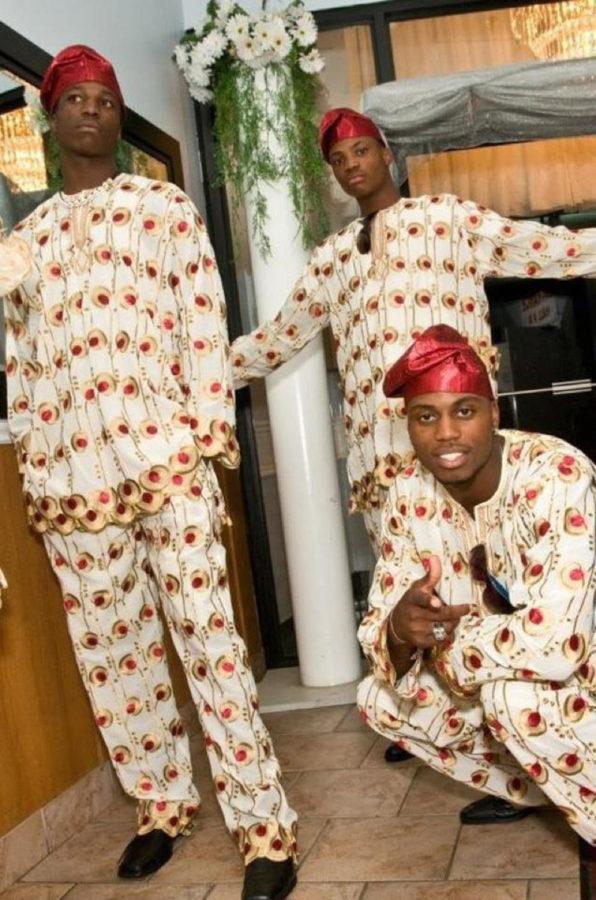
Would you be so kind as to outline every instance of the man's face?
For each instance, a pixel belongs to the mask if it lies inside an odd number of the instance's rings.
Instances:
[[[435,392],[414,397],[407,405],[408,428],[413,447],[420,461],[445,486],[470,485],[484,477],[495,463],[494,442],[494,431],[498,424],[498,407],[496,403],[478,395],[456,394],[444,392]]]
[[[336,142],[332,147],[329,154],[329,161],[335,177],[341,188],[349,195],[359,200],[372,194],[382,188],[391,180],[390,167],[392,160],[391,152],[372,137],[359,137],[357,138],[347,138]]]
[[[67,88],[61,95],[51,118],[51,127],[61,149],[79,156],[90,158],[106,157],[112,154],[120,136],[122,112],[119,100],[115,94],[102,84],[94,82],[84,82]]]

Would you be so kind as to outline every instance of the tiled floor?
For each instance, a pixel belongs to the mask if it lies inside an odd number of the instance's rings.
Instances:
[[[290,800],[300,814],[301,863],[298,886],[291,900],[552,900],[578,900],[576,839],[556,812],[546,812],[507,826],[460,827],[457,812],[478,795],[413,761],[391,766],[383,761],[385,742],[362,725],[351,705],[272,713],[265,717],[274,737]],[[224,829],[209,780],[207,763],[198,738],[192,739],[198,786],[203,796],[203,810],[193,836],[180,842],[173,858],[160,872],[140,884],[121,883],[114,877],[116,861],[134,828],[134,806],[124,798],[39,864],[1,897],[19,900],[103,900],[132,897],[155,900],[238,900],[243,870],[234,846]]]

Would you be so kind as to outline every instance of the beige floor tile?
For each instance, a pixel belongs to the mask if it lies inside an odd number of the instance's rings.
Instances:
[[[47,854],[48,850],[41,811],[30,816],[0,839],[0,890],[10,885],[21,877]],[[77,879],[64,878],[60,880],[68,881]]]
[[[449,879],[475,880],[480,879],[509,878],[529,879],[538,878],[574,878],[577,874],[577,839],[556,810],[530,816],[520,821],[507,824],[462,827]]]
[[[458,821],[454,815],[429,819],[418,817],[405,817],[391,820],[354,818],[330,820],[300,870],[302,881],[344,881],[348,882],[440,879],[445,877],[458,831]]]
[[[116,868],[118,860],[124,848],[132,836],[130,826],[121,822],[97,822],[87,826],[77,835],[66,842],[29,872],[22,880],[28,882],[111,882],[116,880]]]
[[[418,769],[399,814],[422,815],[457,813],[466,805],[481,798],[481,793],[422,764]],[[402,764],[394,764],[397,769]]]
[[[335,731],[346,732],[367,732],[371,731],[370,727],[362,720],[358,709],[356,705],[352,706],[336,728]]]
[[[2,900],[59,900],[69,892],[73,885],[65,883],[59,884],[35,884],[35,885],[19,883],[11,886],[1,893]]]
[[[197,829],[191,836],[180,843],[172,859],[151,878],[151,885],[165,885],[241,881],[243,877],[243,864],[236,844],[222,825],[207,825],[203,828]]]
[[[534,880],[529,882],[529,887],[528,900],[561,900],[580,900],[580,890],[579,879],[566,879]]]
[[[428,882],[412,883],[396,882],[387,884],[368,884],[362,896],[362,900],[526,900],[527,881],[479,881],[477,882]],[[550,898],[558,900],[559,896],[553,894]],[[547,900],[547,894],[541,900]]]
[[[320,707],[310,709],[294,710],[264,714],[263,719],[272,736],[283,734],[319,734],[333,731],[345,716],[349,706],[344,705],[340,706]]]
[[[164,885],[155,885],[149,880],[139,884],[110,884],[78,885],[68,896],[68,900],[127,900],[131,898],[138,900],[205,900],[211,888],[211,884],[199,884],[175,885],[171,887]]]
[[[328,817],[370,817],[395,816],[407,792],[415,772],[412,768],[400,771],[398,766],[394,771],[352,769],[348,770],[303,772],[297,782],[289,792],[288,797],[290,803],[300,814]]]
[[[298,823],[298,845],[301,864],[305,861],[327,823],[327,819],[310,816],[300,816]]]
[[[349,733],[335,733],[315,735],[278,735],[275,740],[275,749],[283,771],[302,770],[342,769],[358,767],[366,756],[374,740],[373,734]]]
[[[128,825],[133,832],[135,830],[137,818],[137,806],[136,801],[125,795],[98,813],[95,822],[104,822],[106,823]]]
[[[291,894],[291,900],[359,900],[363,888],[363,884],[333,884],[329,883],[321,884],[303,884],[299,881],[298,885]],[[216,885],[209,896],[209,900],[239,900],[238,886],[227,885]]]
[[[95,769],[45,806],[42,811],[47,843],[49,852],[53,852],[68,838],[80,832],[89,822],[94,821],[99,812],[120,798],[122,792],[111,765],[107,762]]]

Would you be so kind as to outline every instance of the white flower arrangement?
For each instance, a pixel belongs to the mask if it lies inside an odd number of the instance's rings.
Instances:
[[[201,25],[186,32],[174,52],[174,58],[188,84],[191,96],[200,103],[212,103],[214,110],[215,155],[219,172],[219,183],[231,187],[230,198],[237,211],[242,198],[251,193],[253,200],[253,233],[262,256],[266,259],[271,251],[267,228],[268,211],[261,184],[279,179],[287,179],[292,207],[300,224],[305,246],[309,247],[327,233],[328,225],[321,197],[326,185],[327,175],[317,141],[317,95],[320,85],[317,75],[325,66],[316,46],[317,30],[315,19],[300,0],[294,0],[283,10],[265,11],[251,17],[233,0],[209,0],[206,19]],[[275,135],[275,152],[265,135]]]
[[[224,57],[244,63],[254,70],[285,61],[294,49],[297,53],[297,65],[307,74],[317,74],[324,68],[324,62],[316,47],[317,29],[314,17],[299,0],[290,4],[285,10],[272,12],[264,11],[257,16],[250,16],[233,0],[212,0],[208,5],[207,18],[201,26],[188,32],[174,49],[175,60],[188,83],[191,95],[199,102],[206,103],[213,99],[213,81],[218,61]]]

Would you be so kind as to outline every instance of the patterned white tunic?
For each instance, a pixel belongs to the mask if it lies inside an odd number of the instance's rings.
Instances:
[[[33,251],[34,265],[21,287],[6,299],[9,426],[17,448],[30,522],[37,531],[99,531],[109,523],[124,524],[161,509],[169,496],[187,493],[200,457],[218,458],[227,466],[237,466],[240,456],[234,432],[234,409],[224,303],[216,262],[203,221],[190,201],[176,186],[135,176],[120,175],[95,189],[69,197],[59,193],[38,207],[16,230]]]
[[[351,485],[351,510],[379,510],[387,488],[402,466],[411,461],[412,453],[400,401],[386,400],[381,387],[385,372],[424,329],[436,323],[448,324],[470,339],[494,375],[497,361],[491,342],[488,305],[482,281],[488,276],[544,277],[564,278],[596,271],[596,228],[575,234],[563,227],[549,228],[533,221],[510,221],[487,209],[450,195],[403,198],[373,219],[372,254],[360,255],[355,243],[362,224],[358,219],[326,240],[313,253],[305,271],[276,317],[232,344],[235,387],[267,374],[290,358],[329,323],[332,329],[344,399],[345,424],[349,446],[347,465]]]

